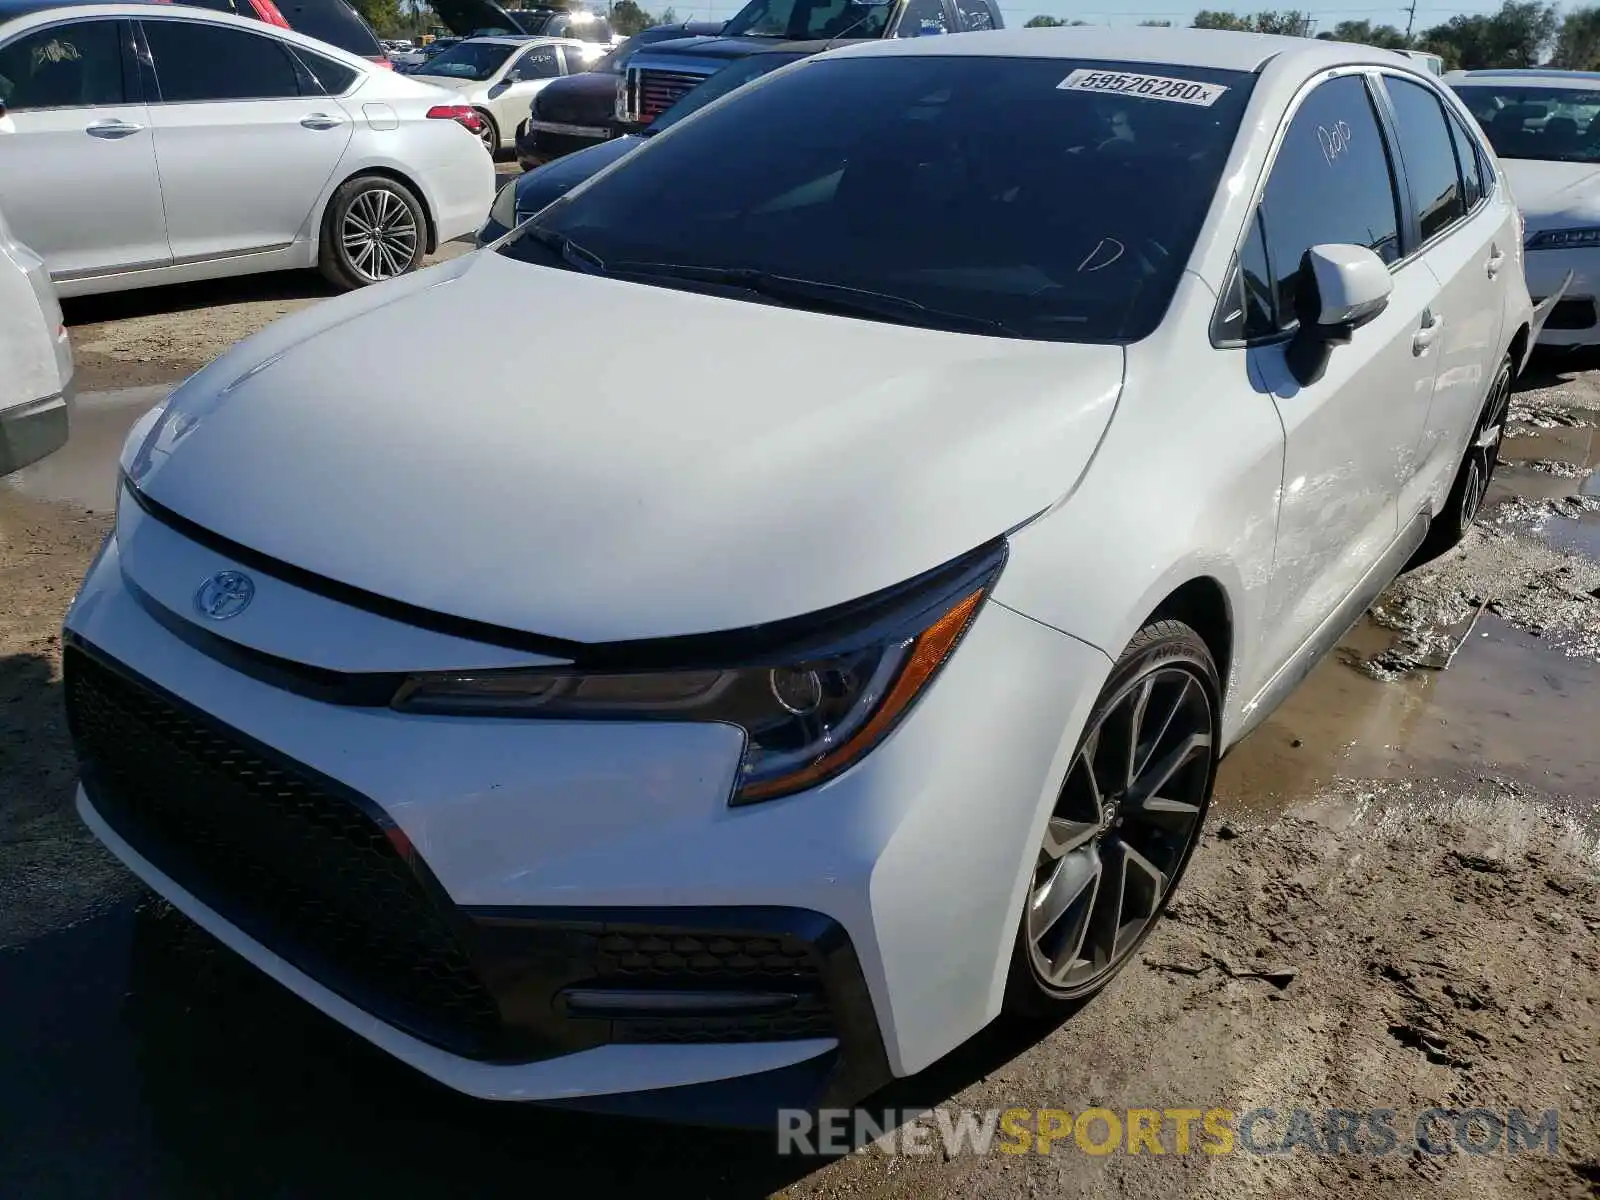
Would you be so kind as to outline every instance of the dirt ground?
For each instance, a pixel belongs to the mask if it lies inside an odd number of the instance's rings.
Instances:
[[[70,303],[68,317],[93,413],[63,461],[0,487],[0,987],[15,1017],[0,1046],[0,1195],[346,1195],[477,1195],[510,1183],[662,1188],[672,1195],[851,1197],[1066,1196],[1089,1192],[1138,1196],[1559,1197],[1600,1194],[1600,541],[1600,358],[1542,360],[1518,393],[1493,509],[1461,550],[1402,579],[1288,702],[1225,761],[1209,829],[1175,903],[1135,964],[1073,1019],[1052,1030],[989,1029],[937,1066],[870,1102],[875,1109],[1272,1109],[1257,1140],[1281,1141],[1291,1111],[1394,1109],[1401,1143],[1392,1153],[1173,1152],[1088,1155],[1069,1138],[1047,1153],[898,1154],[870,1144],[833,1161],[777,1157],[772,1139],[652,1127],[463,1103],[376,1056],[206,945],[183,947],[159,986],[137,970],[139,940],[170,919],[139,910],[139,889],[81,828],[69,807],[74,771],[59,703],[59,620],[110,520],[84,475],[101,471],[137,412],[169,385],[256,328],[323,295],[314,279],[288,277]],[[1560,1114],[1556,1150],[1431,1153],[1408,1145],[1418,1115],[1433,1109]]]

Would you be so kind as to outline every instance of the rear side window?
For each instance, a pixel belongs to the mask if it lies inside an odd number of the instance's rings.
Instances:
[[[1483,199],[1485,192],[1482,161],[1475,140],[1467,132],[1459,120],[1452,115],[1447,123],[1456,151],[1463,187],[1463,196],[1466,209],[1470,212]]]
[[[1398,208],[1390,161],[1367,87],[1360,76],[1348,75],[1321,84],[1306,99],[1292,118],[1271,170],[1261,207],[1279,325],[1288,326],[1296,319],[1295,303],[1299,269],[1304,253],[1314,245],[1332,243],[1368,246],[1386,262],[1395,262],[1401,255]]]
[[[316,90],[335,96],[344,94],[355,82],[360,73],[356,68],[297,46],[292,51],[300,60],[317,84]]]
[[[57,25],[19,37],[0,49],[0,101],[13,110],[70,108],[115,105],[125,103],[120,21],[99,20]]]
[[[323,41],[361,57],[374,58],[382,56],[383,51],[370,27],[345,0],[282,0],[277,7],[292,28],[298,32]]]
[[[956,0],[955,4],[961,31],[980,31],[997,29],[1001,24],[996,11],[989,0]]]
[[[1443,110],[1437,97],[1425,86],[1387,75],[1384,82],[1395,109],[1400,155],[1418,214],[1424,242],[1464,216],[1466,210],[1454,147]]]
[[[173,20],[146,20],[143,25],[158,80],[162,102],[172,103],[283,98],[302,94],[295,63],[282,44],[275,39],[217,25]]]

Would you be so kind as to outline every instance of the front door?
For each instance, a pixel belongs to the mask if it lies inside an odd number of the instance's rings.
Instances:
[[[309,220],[352,136],[352,118],[307,76],[276,37],[209,23],[162,17],[141,21],[159,87],[159,100],[150,106],[170,244],[177,263],[287,247],[301,234],[316,237]]]
[[[563,74],[562,60],[555,44],[541,44],[526,50],[510,62],[501,78],[489,89],[488,102],[504,145],[513,141],[522,124],[528,120],[534,95],[552,80]]]
[[[1258,271],[1266,271],[1274,327],[1283,332],[1293,327],[1301,257],[1313,245],[1331,243],[1367,246],[1393,265],[1393,296],[1381,316],[1355,332],[1351,344],[1334,347],[1323,378],[1302,387],[1287,369],[1283,336],[1251,351],[1252,377],[1276,406],[1286,439],[1274,567],[1264,625],[1264,661],[1276,666],[1287,661],[1376,566],[1398,536],[1398,495],[1426,419],[1438,364],[1433,313],[1439,290],[1433,276],[1418,258],[1402,265],[1401,207],[1391,176],[1389,156],[1364,74],[1352,73],[1329,79],[1308,94],[1291,119],[1268,178],[1260,210],[1259,241]]]
[[[0,100],[6,108],[0,119],[0,206],[16,236],[46,262],[54,279],[64,280],[165,265],[170,261],[149,111],[141,101],[128,47],[131,25],[119,19],[63,21],[16,35],[0,46]]]

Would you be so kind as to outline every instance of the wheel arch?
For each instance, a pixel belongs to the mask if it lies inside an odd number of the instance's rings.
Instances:
[[[1198,575],[1172,589],[1139,624],[1141,628],[1155,621],[1170,619],[1180,621],[1194,629],[1210,651],[1216,667],[1221,691],[1219,702],[1228,696],[1234,649],[1234,623],[1232,606],[1224,585],[1212,575]]]
[[[1530,349],[1531,326],[1526,322],[1522,322],[1509,342],[1508,352],[1513,360],[1515,374],[1520,376],[1526,367]]]
[[[335,194],[347,184],[356,179],[369,176],[385,178],[404,186],[416,197],[423,213],[426,238],[426,254],[434,253],[438,248],[437,221],[428,192],[417,179],[394,167],[380,164],[369,164],[352,170],[340,177],[330,190],[319,214],[316,228],[320,232]]]

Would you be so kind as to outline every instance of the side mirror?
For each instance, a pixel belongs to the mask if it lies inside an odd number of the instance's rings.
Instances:
[[[1300,327],[1286,349],[1286,362],[1292,374],[1303,387],[1321,379],[1333,347],[1350,343],[1353,332],[1378,316],[1387,307],[1394,285],[1387,266],[1371,249],[1351,244],[1322,244],[1309,248],[1302,257],[1296,291],[1296,311]]]

